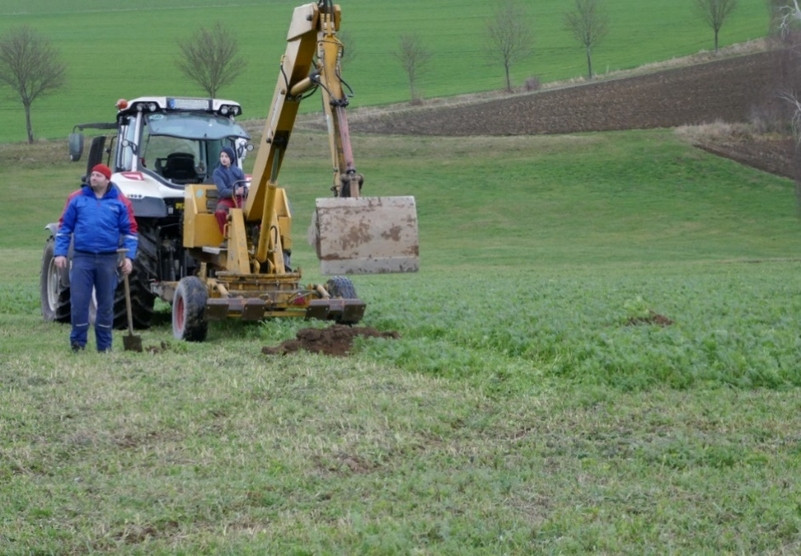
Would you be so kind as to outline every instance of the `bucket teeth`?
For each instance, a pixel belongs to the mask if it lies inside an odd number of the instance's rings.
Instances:
[[[333,320],[339,323],[348,324],[354,324],[359,322],[362,318],[364,314],[366,306],[364,302],[358,299],[319,299],[310,301],[306,314],[306,318],[312,318],[320,320]]]

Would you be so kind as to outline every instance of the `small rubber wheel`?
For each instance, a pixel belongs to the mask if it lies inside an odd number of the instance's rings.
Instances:
[[[357,298],[355,288],[352,282],[349,278],[342,276],[335,276],[327,281],[326,288],[332,298],[355,299]]]
[[[180,280],[174,295],[172,307],[172,322],[173,334],[175,338],[191,342],[203,342],[207,335],[207,321],[205,317],[205,310],[208,294],[204,283],[198,277],[190,276]]]

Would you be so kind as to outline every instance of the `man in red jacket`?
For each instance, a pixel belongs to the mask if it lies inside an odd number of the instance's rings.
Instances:
[[[70,338],[71,349],[76,352],[84,349],[87,343],[89,324],[89,307],[93,289],[96,295],[97,309],[95,324],[95,334],[98,352],[111,351],[112,337],[114,294],[117,284],[117,265],[125,275],[131,272],[138,244],[137,229],[131,205],[121,192],[110,180],[112,174],[110,168],[102,163],[94,166],[89,178],[89,183],[69,197],[60,220],[60,227],[56,236],[54,264],[59,268],[67,268],[67,257],[71,240],[73,244],[73,257],[70,272],[71,329]],[[122,246],[126,251],[125,258],[119,264],[117,250]]]

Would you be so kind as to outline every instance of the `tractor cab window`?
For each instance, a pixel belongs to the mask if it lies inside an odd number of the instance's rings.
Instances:
[[[119,135],[120,139],[118,147],[119,149],[119,157],[117,163],[117,167],[125,170],[129,170],[133,169],[133,163],[135,155],[134,150],[136,150],[136,125],[131,125],[130,121],[121,126]]]
[[[210,183],[213,170],[217,163],[221,147],[237,139],[250,139],[246,131],[238,124],[228,118],[204,113],[160,113],[148,115],[145,120],[142,134],[141,149],[141,156],[146,168],[175,184],[202,183]]]
[[[160,175],[176,183],[194,183],[204,181],[206,169],[199,142],[187,139],[183,139],[166,136],[148,136],[146,146],[146,152],[147,160],[151,161],[153,165],[151,169]]]

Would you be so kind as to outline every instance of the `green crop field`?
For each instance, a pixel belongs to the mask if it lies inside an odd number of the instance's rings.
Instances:
[[[34,104],[34,130],[41,141],[27,146],[20,105],[6,95],[0,101],[0,554],[793,554],[801,552],[801,401],[799,397],[801,225],[794,183],[697,150],[672,130],[515,137],[354,137],[354,152],[369,195],[415,195],[420,219],[421,271],[415,274],[352,277],[358,294],[369,305],[362,325],[399,333],[396,339],[357,338],[347,358],[301,352],[277,357],[262,352],[321,322],[212,323],[207,342],[190,344],[172,339],[169,306],[160,302],[155,325],[141,334],[145,353],[125,352],[120,331],[112,354],[70,353],[67,326],[41,321],[38,278],[46,223],[55,221],[84,168],[67,162],[64,137],[76,123],[112,119],[115,99],[148,94],[201,94],[175,70],[175,40],[218,20],[238,29],[249,68],[222,96],[241,100],[248,118],[262,118],[270,99],[292,2],[140,0],[130,6],[97,0],[6,0],[0,4],[0,33],[27,23],[52,40],[68,63],[69,87]],[[356,91],[354,107],[406,101],[407,83],[392,54],[402,33],[418,32],[435,56],[420,85],[426,98],[502,88],[503,70],[485,62],[482,32],[493,3],[475,0],[342,0],[345,23],[355,55],[345,77]],[[611,33],[595,52],[595,68],[610,72],[710,49],[712,36],[686,1],[608,0]],[[279,177],[292,202],[296,236],[293,259],[309,282],[324,281],[304,237],[316,197],[327,195],[330,178],[326,136],[297,131]],[[547,82],[584,75],[584,56],[560,25],[565,0],[525,2],[535,29],[534,56],[513,69],[515,85],[534,75]],[[742,0],[720,35],[724,46],[763,36],[769,23],[764,0]]]
[[[37,100],[33,106],[33,125],[36,138],[62,138],[78,123],[112,120],[116,99],[148,95],[200,95],[204,92],[176,69],[177,42],[218,21],[236,31],[247,67],[235,83],[221,91],[221,96],[242,102],[246,118],[263,118],[270,104],[291,12],[300,3],[274,0],[227,2],[194,0],[188,4],[179,0],[147,1],[113,5],[97,0],[71,0],[69,4],[55,0],[7,0],[0,4],[0,34],[26,24],[53,42],[67,66],[68,84],[56,93]],[[416,33],[433,57],[418,81],[420,93],[428,98],[504,88],[503,66],[486,57],[486,23],[492,16],[495,3],[484,0],[402,0],[342,0],[343,24],[354,57],[345,69],[345,78],[355,92],[351,106],[367,106],[408,101],[408,85],[403,71],[395,56],[401,34]],[[713,34],[694,11],[692,1],[636,0],[608,0],[609,34],[594,50],[594,69],[601,74],[708,50],[713,48]],[[534,36],[533,54],[512,67],[513,85],[520,86],[527,78],[536,77],[544,82],[580,77],[587,73],[583,51],[563,28],[562,20],[569,4],[563,0],[524,2]],[[769,19],[765,0],[741,0],[721,30],[721,45],[729,45],[766,36]],[[0,142],[23,141],[26,137],[22,106],[8,88],[0,92]],[[308,101],[304,109],[319,109],[318,100]]]
[[[7,554],[701,554],[791,554],[800,551],[801,373],[799,224],[793,183],[696,150],[668,130],[543,137],[469,138],[356,138],[354,146],[371,195],[414,194],[419,206],[422,268],[418,274],[353,277],[357,291],[369,304],[363,325],[400,333],[399,339],[357,339],[349,357],[335,358],[307,353],[267,357],[260,349],[293,337],[298,328],[325,325],[300,321],[213,325],[207,343],[189,344],[172,340],[166,305],[155,327],[142,332],[146,353],[124,352],[119,331],[112,355],[69,353],[66,326],[41,322],[37,281],[44,223],[55,219],[82,169],[53,155],[64,151],[61,142],[0,145],[0,258],[0,553]],[[313,133],[296,134],[280,179],[290,192],[301,237],[315,198],[327,191],[326,137]],[[310,249],[299,239],[294,254],[309,281],[320,281]]]

